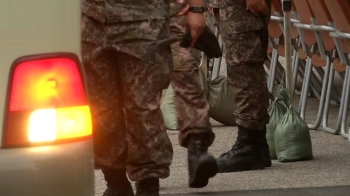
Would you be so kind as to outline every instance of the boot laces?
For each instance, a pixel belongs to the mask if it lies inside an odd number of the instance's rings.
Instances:
[[[235,154],[240,151],[243,147],[243,145],[238,142],[237,142],[232,146],[231,150],[230,150],[226,152],[221,154],[219,157],[231,156],[231,155]]]

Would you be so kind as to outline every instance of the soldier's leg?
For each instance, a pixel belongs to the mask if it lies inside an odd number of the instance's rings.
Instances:
[[[235,95],[235,98],[237,106],[235,113],[237,116],[237,124],[248,129],[259,130],[263,130],[268,122],[268,116],[267,112],[268,104],[268,92],[266,86],[266,79],[264,67],[264,58],[257,59],[257,57],[261,52],[260,31],[252,31],[243,33],[232,35],[230,40],[226,44],[228,58],[227,56],[228,72],[228,82],[231,89]]]
[[[156,79],[158,73],[154,73],[158,66],[153,63],[147,63],[135,58],[130,58],[124,57],[121,67],[120,65],[122,82],[125,107],[126,128],[128,131],[126,135],[128,146],[127,169],[130,179],[134,181],[139,181],[144,179],[153,177],[160,178],[165,178],[169,176],[169,167],[172,161],[173,150],[172,145],[166,131],[162,113],[160,109],[160,101],[163,88],[160,88],[159,82],[162,82]],[[163,51],[162,57],[169,57],[170,53],[169,47],[169,56]]]
[[[228,68],[228,83],[235,96],[235,100],[237,105],[237,109],[235,113],[237,117],[238,131],[238,135],[236,143],[230,151],[221,155],[217,160],[218,162],[219,172],[230,172],[246,170],[262,169],[266,166],[270,166],[271,162],[268,154],[264,153],[267,145],[265,136],[266,132],[266,126],[269,118],[267,113],[268,103],[268,93],[266,83],[265,71],[263,66],[266,53],[265,45],[266,26],[260,25],[264,27],[260,29],[253,29],[244,32],[230,31],[229,26],[225,23],[229,21],[220,21],[223,38],[226,48],[226,60]]]
[[[116,53],[104,47],[106,42],[103,30],[99,21],[84,15],[82,19],[82,56],[83,64],[86,76],[91,113],[92,113],[94,151],[96,168],[102,169],[107,184],[107,188],[104,195],[117,195],[130,196],[134,195],[130,183],[127,178],[125,168],[127,152],[127,146],[125,138],[126,130],[124,120],[122,90],[118,74],[118,70],[113,62],[116,61]]]
[[[189,183],[189,187],[198,188],[206,186],[209,178],[214,176],[216,173],[216,163],[214,157],[208,155],[207,150],[214,140],[214,135],[211,128],[208,115],[209,105],[207,97],[204,93],[204,89],[199,75],[198,64],[200,57],[200,51],[193,48],[183,48],[179,46],[179,40],[171,45],[173,57],[173,71],[171,79],[171,84],[175,92],[175,102],[176,114],[178,122],[179,131],[179,142],[183,147],[187,147],[188,151]],[[170,28],[172,36],[181,39],[185,32],[185,17],[181,16],[173,16],[171,19],[171,23]]]
[[[128,146],[128,152],[126,168],[131,180],[136,181],[137,192],[136,195],[150,194],[157,195],[159,190],[159,178],[165,178],[169,176],[169,167],[172,161],[173,152],[172,145],[166,131],[160,105],[161,94],[164,88],[168,86],[170,82],[170,75],[172,60],[170,46],[166,40],[169,39],[168,20],[153,20],[149,21],[139,21],[115,26],[106,30],[114,32],[127,30],[133,34],[127,34],[128,41],[121,44],[121,49],[131,53],[123,55],[117,63],[120,74],[122,88],[123,88],[124,111],[126,122],[126,138]],[[116,44],[118,51],[119,49],[119,41],[110,41]],[[119,37],[114,38],[119,39]]]
[[[186,139],[189,134],[206,134],[211,145],[214,138],[214,136],[209,123],[208,111],[209,113],[209,104],[207,97],[204,93],[204,88],[201,82],[201,79],[199,75],[198,65],[200,58],[200,51],[193,48],[183,48],[179,46],[179,40],[171,45],[173,56],[173,72],[171,78],[171,84],[175,92],[175,102],[178,124],[180,132],[179,135],[179,141],[182,146],[186,147]],[[171,27],[171,34],[180,37],[185,33],[179,32],[181,31],[175,32],[174,27]]]

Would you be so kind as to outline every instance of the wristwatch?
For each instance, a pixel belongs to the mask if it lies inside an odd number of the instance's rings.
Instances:
[[[195,6],[190,6],[189,9],[190,12],[197,13],[203,13],[207,11],[208,9],[208,8],[203,6],[199,6],[193,5]]]

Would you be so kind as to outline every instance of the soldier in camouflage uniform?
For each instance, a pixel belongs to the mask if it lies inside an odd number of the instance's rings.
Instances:
[[[221,155],[217,160],[219,172],[231,172],[249,170],[262,169],[271,165],[268,146],[266,139],[266,125],[269,121],[269,117],[267,112],[268,106],[268,94],[264,65],[268,43],[268,34],[267,27],[270,17],[270,12],[271,0],[218,0],[219,6],[219,24],[223,40],[225,44],[228,80],[229,85],[235,96],[235,100],[238,108],[235,112],[237,117],[236,121],[238,125],[238,135],[237,140],[231,150]]]
[[[107,188],[103,196],[133,196],[134,194],[126,173],[132,181],[136,181],[136,196],[159,196],[159,178],[165,178],[169,176],[169,167],[172,161],[173,152],[172,145],[167,135],[160,107],[161,91],[169,85],[170,79],[172,59],[169,36],[169,0],[83,0],[82,9],[83,13],[82,20],[82,59],[87,81],[90,105],[93,119],[95,167],[101,169],[107,182]],[[205,19],[201,15],[187,15],[187,22],[193,34],[192,38],[196,40],[205,27]],[[203,0],[189,0],[193,3],[203,3]]]
[[[171,78],[171,84],[175,93],[175,101],[176,113],[179,130],[179,141],[180,145],[188,149],[189,161],[189,175],[189,186],[193,188],[200,188],[206,186],[209,178],[214,176],[217,172],[217,168],[215,158],[207,154],[208,147],[212,144],[214,137],[209,120],[208,111],[209,113],[209,103],[207,97],[204,93],[204,89],[200,80],[198,63],[200,59],[200,51],[191,47],[187,48],[182,48],[179,44],[186,31],[186,21],[184,16],[179,15],[179,12],[184,9],[187,4],[187,0],[180,4],[177,0],[173,0],[170,5],[170,35],[178,40],[171,45],[173,56],[173,72]],[[197,154],[204,152],[203,161],[191,164],[191,162],[195,162],[192,157],[197,158]],[[206,174],[199,180],[195,180],[196,176],[201,173]],[[203,149],[196,149],[199,147]]]

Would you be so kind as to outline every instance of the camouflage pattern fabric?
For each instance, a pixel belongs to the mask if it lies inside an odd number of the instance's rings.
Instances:
[[[169,0],[82,0],[82,9],[83,13],[101,22],[111,23],[133,21],[140,21],[154,19],[169,19]]]
[[[219,0],[220,7],[219,24],[226,49],[226,56],[228,79],[229,85],[234,94],[236,103],[238,108],[235,112],[237,124],[246,128],[254,130],[264,130],[269,119],[267,111],[269,103],[265,72],[263,64],[266,57],[266,53],[268,44],[268,35],[267,26],[270,16],[263,16],[257,17],[246,10],[246,0]],[[267,1],[269,7],[272,1]]]
[[[173,56],[173,71],[171,79],[171,83],[175,93],[175,104],[179,130],[179,141],[181,146],[186,147],[186,139],[189,134],[200,134],[207,138],[210,145],[211,145],[214,139],[214,134],[209,123],[209,118],[208,114],[209,108],[209,104],[207,97],[204,93],[204,89],[200,80],[198,68],[198,63],[200,59],[200,51],[191,47],[187,49],[179,46],[180,41],[185,33],[186,27],[185,29],[186,20],[184,16],[178,16],[177,14],[187,4],[180,5],[176,3],[171,4],[171,10],[176,13],[171,16],[170,21],[170,28],[171,36],[177,38],[177,41],[171,45]]]
[[[220,6],[219,7],[219,2],[218,1],[220,0],[209,0],[209,2],[207,4],[208,7],[215,8],[219,8]]]
[[[170,0],[170,9],[169,13],[170,17],[173,16],[178,15],[180,11],[181,11],[186,7],[188,3],[187,0],[185,0],[181,1],[181,4],[180,1],[181,0]],[[185,22],[185,19],[181,20],[182,21],[182,23]],[[184,16],[180,17],[183,18],[184,18]]]
[[[160,102],[162,90],[168,86],[170,82],[172,59],[169,41],[169,19],[156,19],[139,21],[112,23],[101,22],[94,17],[83,14],[82,23],[82,58],[86,76],[90,105],[92,114],[95,161],[96,168],[103,169],[126,169],[131,180],[136,181],[151,177],[164,178],[169,177],[169,167],[172,161],[173,153],[172,145],[166,132],[162,113],[160,109]],[[155,6],[159,1],[139,1]]]

